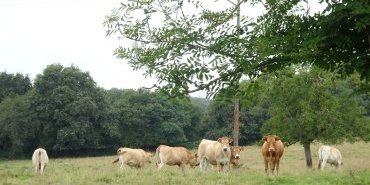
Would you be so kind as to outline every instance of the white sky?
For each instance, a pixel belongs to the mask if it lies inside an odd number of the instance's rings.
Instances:
[[[45,69],[48,64],[59,63],[66,67],[73,65],[77,66],[83,71],[88,71],[99,86],[108,89],[113,87],[120,88],[131,88],[136,89],[143,86],[149,87],[156,82],[154,79],[145,79],[140,71],[133,71],[131,67],[123,61],[115,58],[112,51],[120,44],[116,38],[110,38],[105,36],[105,29],[102,24],[105,16],[110,14],[112,9],[119,6],[120,0],[0,0],[0,71],[5,71],[8,73],[18,73],[27,74],[33,79]]]
[[[0,0],[0,71],[5,71],[8,73],[17,73],[28,74],[31,79],[34,79],[37,74],[41,74],[48,64],[59,63],[66,67],[73,65],[78,67],[83,71],[88,71],[92,77],[100,87],[107,89],[113,88],[136,89],[144,86],[149,87],[153,85],[156,81],[155,79],[145,79],[142,71],[135,71],[126,63],[122,60],[116,59],[113,55],[113,50],[118,46],[124,44],[113,37],[105,37],[105,29],[102,24],[105,16],[110,14],[112,9],[119,6],[121,0]],[[255,9],[241,9],[255,16],[257,14]],[[205,96],[205,92],[193,93],[192,96]],[[225,0],[225,4],[231,5]]]

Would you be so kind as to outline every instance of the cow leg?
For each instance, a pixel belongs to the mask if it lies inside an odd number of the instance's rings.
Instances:
[[[158,170],[159,170],[164,166],[164,162],[162,160],[158,165]]]
[[[179,168],[181,168],[183,174],[185,174],[185,166],[182,162],[179,166]]]
[[[322,161],[321,158],[318,163],[318,169],[321,169],[321,165]]]
[[[278,175],[279,171],[279,164],[280,160],[278,159],[276,162],[276,175]]]
[[[268,161],[266,160],[264,160],[265,166],[265,173],[268,174]]]
[[[44,165],[42,163],[40,166],[40,173],[42,176],[44,169]]]
[[[321,165],[321,169],[323,172],[327,159],[324,158],[322,161]]]
[[[274,175],[274,173],[276,162],[274,161],[273,160],[270,164],[270,170],[272,175]]]

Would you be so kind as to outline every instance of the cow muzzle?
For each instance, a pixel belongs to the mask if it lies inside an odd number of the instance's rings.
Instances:
[[[240,159],[240,155],[236,155],[235,157],[236,159]]]
[[[227,147],[224,147],[223,150],[226,151],[227,151]]]
[[[269,148],[269,152],[275,152],[275,148],[271,148],[273,147]]]

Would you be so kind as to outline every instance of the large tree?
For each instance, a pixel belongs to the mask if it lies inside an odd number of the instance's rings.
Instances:
[[[107,104],[100,89],[96,85],[94,81],[87,72],[83,72],[79,69],[73,66],[69,67],[64,67],[58,64],[53,64],[44,69],[43,73],[37,76],[34,83],[35,93],[32,104],[36,111],[41,122],[40,135],[40,145],[53,152],[71,152],[75,151],[104,149],[109,146],[103,145],[104,137],[110,137],[105,134],[110,132],[106,122],[108,113]]]
[[[15,74],[9,74],[5,72],[0,72],[0,103],[5,97],[9,96],[22,95],[26,93],[27,91],[31,89],[32,85],[30,80],[28,76],[27,75],[23,75],[19,73]]]
[[[125,2],[109,16],[104,20],[108,35],[114,35],[120,38],[128,39],[133,42],[125,42],[126,45],[118,47],[114,52],[117,57],[124,59],[135,69],[145,69],[145,76],[155,76],[160,82],[153,86],[171,95],[182,95],[201,90],[211,93],[227,87],[238,90],[239,80],[244,76],[254,77],[266,73],[276,71],[292,64],[312,64],[345,75],[360,71],[362,78],[369,79],[370,24],[369,1],[365,0],[327,1],[314,1],[326,7],[325,11],[313,14],[308,11],[311,7],[304,5],[308,1],[290,0],[276,1],[250,0],[249,6],[266,8],[264,13],[255,20],[243,15],[240,16],[240,25],[234,24],[240,8],[242,13],[248,1],[241,1],[237,3],[226,3],[222,1],[216,1],[223,9],[219,11],[213,10],[213,1],[153,0],[142,1],[130,0]]]
[[[0,104],[0,150],[10,157],[13,157],[25,154],[26,153],[30,154],[32,150],[37,147],[37,134],[39,130],[39,122],[37,118],[36,114],[34,110],[31,106],[31,102],[33,91],[30,91],[24,95],[17,95],[10,97],[5,98]]]
[[[312,168],[312,160],[310,148],[310,144],[314,141],[326,143],[339,143],[345,141],[355,141],[358,139],[370,140],[370,119],[366,114],[365,107],[360,105],[359,96],[353,93],[359,80],[359,76],[351,77],[351,80],[333,80],[333,74],[316,69],[310,70],[300,70],[298,74],[293,70],[286,70],[280,73],[280,78],[271,78],[264,82],[269,84],[260,98],[260,102],[262,106],[267,107],[269,118],[262,127],[263,134],[272,133],[279,135],[287,145],[293,144],[297,142],[301,143],[304,148],[307,166]]]

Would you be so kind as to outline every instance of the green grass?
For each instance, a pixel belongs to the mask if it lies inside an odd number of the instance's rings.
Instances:
[[[344,165],[342,170],[338,171],[333,167],[327,166],[324,172],[317,171],[317,154],[318,144],[312,145],[312,152],[314,164],[314,169],[307,169],[305,166],[303,147],[299,145],[294,145],[286,148],[280,167],[280,173],[278,177],[267,177],[264,173],[263,161],[260,152],[260,147],[256,146],[247,146],[242,153],[242,161],[246,166],[239,169],[234,169],[228,174],[219,174],[214,168],[209,170],[205,173],[200,173],[198,168],[194,169],[187,167],[184,175],[177,167],[166,166],[159,172],[155,167],[154,161],[144,168],[139,170],[125,166],[122,170],[116,165],[110,164],[116,156],[81,158],[71,158],[55,159],[51,158],[44,175],[40,176],[35,173],[32,165],[31,160],[22,160],[0,161],[0,184],[3,185],[59,184],[64,185],[69,184],[73,185],[86,184],[92,185],[111,184],[157,184],[161,185],[174,184],[208,185],[249,184],[320,184],[324,185],[339,184],[370,184],[370,143],[365,143],[359,142],[354,144],[349,144],[337,145],[337,148],[342,152]]]

